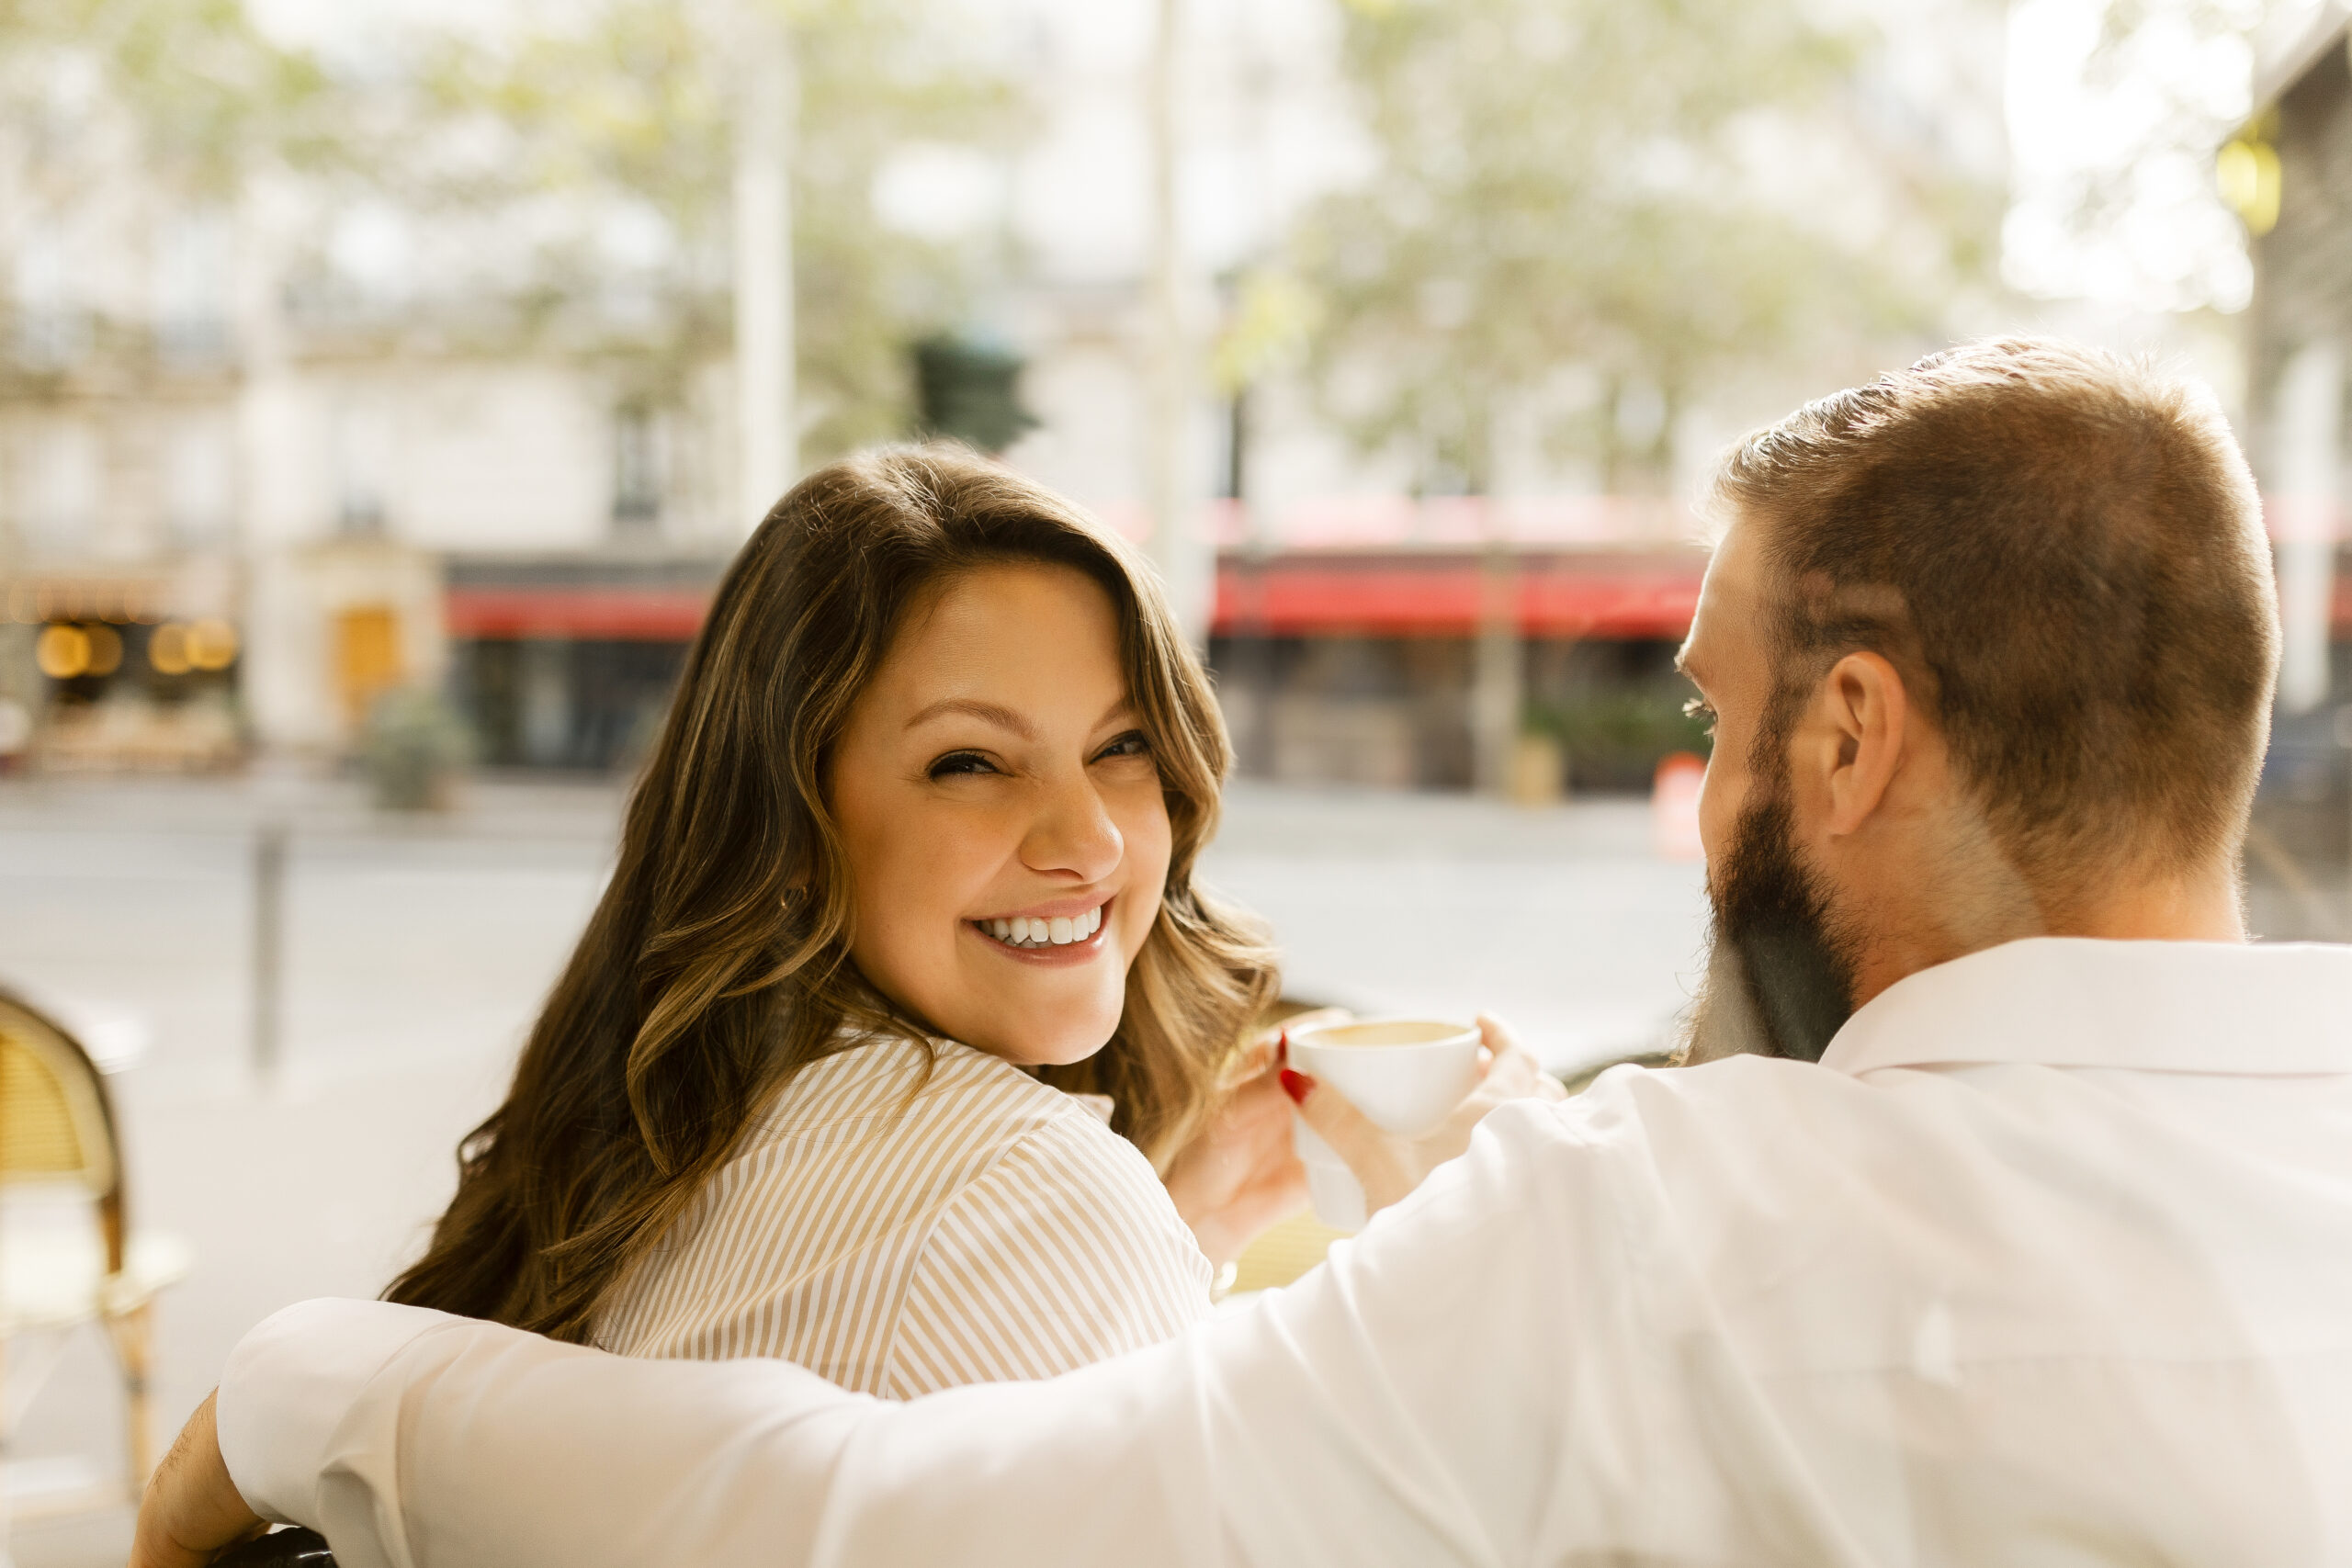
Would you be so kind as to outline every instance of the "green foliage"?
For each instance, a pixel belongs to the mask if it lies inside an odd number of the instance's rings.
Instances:
[[[1665,687],[1598,689],[1553,703],[1531,705],[1522,721],[1527,731],[1556,739],[1566,754],[1570,777],[1578,788],[1645,789],[1658,761],[1675,751],[1689,751],[1704,758],[1713,748],[1704,720],[1686,711],[1685,692]]]
[[[964,289],[961,257],[945,248],[885,231],[875,217],[870,196],[877,167],[895,148],[913,140],[986,141],[1012,129],[1012,97],[1005,83],[934,46],[954,35],[933,0],[808,0],[778,9],[795,57],[800,100],[792,157],[797,383],[804,412],[815,415],[802,440],[804,459],[816,462],[862,443],[901,434],[914,413],[906,344],[955,320]],[[675,243],[663,274],[662,345],[675,369],[723,345],[727,335],[734,48],[698,21],[700,12],[667,0],[600,0],[565,28],[493,44],[445,42],[424,70],[428,106],[446,126],[472,126],[495,156],[458,164],[438,184],[440,199],[494,207],[548,193],[621,200],[658,213]],[[595,267],[550,253],[539,267],[551,309],[600,285]]]
[[[390,810],[419,810],[447,807],[458,777],[471,759],[471,740],[466,726],[439,693],[416,687],[386,692],[371,707],[363,739],[362,760],[377,805]]]
[[[42,96],[52,90],[69,59],[92,67],[98,85],[132,112],[145,144],[145,164],[188,196],[218,199],[232,194],[241,177],[259,157],[312,164],[332,157],[339,137],[332,84],[310,57],[275,45],[253,26],[238,0],[0,0],[0,52],[7,62],[0,79],[1,111],[22,125],[40,122]]]
[[[2116,237],[2154,227],[2194,234],[2200,174],[2222,185],[2216,156],[2233,133],[2271,160],[2267,200],[2258,193],[2263,175],[2247,170],[2256,187],[2226,203],[2257,237],[2277,221],[2280,205],[2275,153],[2276,105],[2256,104],[2251,122],[2235,118],[2241,106],[2217,85],[2229,80],[2224,62],[2240,51],[2257,60],[2256,35],[2279,6],[2261,0],[2096,0],[2101,21],[2098,41],[2086,62],[2077,85],[2090,111],[2137,128],[2136,135],[2101,139],[2101,153],[2067,171],[2055,189],[2022,192],[2035,207],[2047,207],[2073,243],[2120,253],[2140,298],[2178,310],[2215,306],[2233,311],[2244,300],[2214,274],[2213,252],[2143,257],[2140,244],[2115,245]],[[2109,276],[2109,289],[2124,281]]]
[[[1819,8],[1786,0],[1355,0],[1345,19],[1345,62],[1382,164],[1372,183],[1325,204],[1299,236],[1306,267],[1325,300],[1317,366],[1340,416],[1367,447],[1403,441],[1476,490],[1485,489],[1498,410],[1572,365],[1594,378],[1594,404],[1549,434],[1598,457],[1612,489],[1624,465],[1663,468],[1676,408],[1711,378],[1806,341],[1830,325],[1874,332],[1920,317],[1874,258],[1851,254],[1770,196],[1769,164],[1804,141],[1771,132],[1836,124],[1838,94],[1868,40],[1815,20]],[[1638,392],[1664,401],[1664,415],[1629,439],[1620,400]],[[1931,206],[1933,182],[1896,171]],[[1977,231],[1988,215],[1973,208],[1961,220]],[[1370,380],[1376,395],[1342,400]]]

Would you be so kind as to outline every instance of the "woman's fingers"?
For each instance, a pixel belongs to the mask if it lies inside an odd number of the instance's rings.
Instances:
[[[1281,1076],[1282,1087],[1296,1106],[1296,1112],[1334,1151],[1353,1164],[1357,1153],[1369,1151],[1376,1141],[1387,1136],[1340,1095],[1305,1073],[1284,1068]]]
[[[1510,1027],[1500,1019],[1491,1014],[1480,1013],[1476,1020],[1484,1043],[1498,1058],[1512,1055],[1527,1055]]]
[[[1494,1066],[1487,1076],[1497,1099],[1527,1098],[1555,1100],[1565,1098],[1565,1089],[1518,1041],[1514,1032],[1500,1019],[1483,1013],[1476,1019],[1484,1044],[1493,1054]]]
[[[1265,1030],[1245,1044],[1229,1064],[1226,1075],[1227,1082],[1237,1085],[1281,1066],[1284,1042],[1290,1033],[1307,1028],[1351,1021],[1354,1015],[1346,1009],[1333,1007],[1317,1009],[1295,1014]]]
[[[1338,1091],[1304,1074],[1285,1070],[1283,1086],[1297,1104],[1297,1115],[1348,1165],[1365,1192],[1368,1212],[1376,1212],[1403,1197],[1417,1185],[1423,1169],[1412,1145],[1375,1125]]]
[[[1213,1263],[1233,1261],[1262,1230],[1305,1204],[1306,1181],[1292,1145],[1292,1108],[1271,1062],[1263,1070],[1231,1087],[1215,1115],[1171,1161],[1163,1179],[1175,1206]]]

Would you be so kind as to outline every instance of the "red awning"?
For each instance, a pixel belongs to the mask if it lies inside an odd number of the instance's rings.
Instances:
[[[1293,558],[1252,567],[1228,561],[1219,565],[1214,627],[1220,634],[1255,631],[1270,635],[1469,636],[1477,630],[1488,584],[1485,570],[1476,558],[1329,560]],[[1521,561],[1507,590],[1520,631],[1528,636],[1679,638],[1686,632],[1697,602],[1702,570],[1696,562]]]
[[[532,637],[627,641],[688,641],[696,634],[708,606],[710,594],[703,590],[660,587],[465,586],[451,586],[446,593],[446,613],[449,635],[463,637],[511,638]]]
[[[1217,634],[1418,636],[1475,636],[1487,583],[1481,563],[1464,556],[1336,558],[1295,555],[1252,566],[1227,559],[1217,570],[1214,627]],[[1702,579],[1698,561],[1522,558],[1509,590],[1520,632],[1526,636],[1679,638],[1687,632]],[[469,586],[451,586],[446,597],[448,631],[459,637],[546,637],[633,641],[687,641],[695,636],[708,607],[708,592],[684,588]],[[2334,609],[2336,626],[2352,628],[2352,578],[2338,578]]]

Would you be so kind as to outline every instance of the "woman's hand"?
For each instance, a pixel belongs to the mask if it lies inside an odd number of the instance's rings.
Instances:
[[[1220,1268],[1235,1260],[1269,1226],[1302,1210],[1308,1201],[1304,1168],[1295,1156],[1292,1135],[1293,1106],[1280,1084],[1282,1032],[1270,1030],[1248,1049],[1237,1069],[1240,1078],[1214,1116],[1172,1161],[1164,1180],[1170,1196],[1212,1263]],[[1285,1028],[1346,1019],[1340,1010],[1323,1010],[1286,1021]]]
[[[129,1568],[201,1568],[229,1548],[262,1533],[267,1526],[237,1492],[220,1450],[215,1422],[216,1390],[198,1407],[147,1484],[137,1521]]]
[[[1507,1100],[1524,1098],[1555,1100],[1566,1098],[1565,1088],[1520,1046],[1504,1023],[1482,1014],[1477,1021],[1482,1038],[1478,1081],[1442,1123],[1419,1138],[1407,1139],[1386,1132],[1365,1117],[1341,1095],[1300,1072],[1283,1072],[1283,1086],[1298,1104],[1298,1113],[1347,1163],[1364,1190],[1368,1214],[1388,1206],[1413,1190],[1431,1169],[1466,1151],[1473,1132],[1489,1111]]]

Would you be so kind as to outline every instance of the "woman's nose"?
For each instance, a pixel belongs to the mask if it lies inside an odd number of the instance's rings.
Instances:
[[[1124,852],[1124,839],[1090,777],[1080,771],[1076,776],[1055,780],[1042,796],[1039,810],[1023,842],[1022,859],[1031,870],[1091,882],[1109,875],[1117,866]]]

